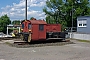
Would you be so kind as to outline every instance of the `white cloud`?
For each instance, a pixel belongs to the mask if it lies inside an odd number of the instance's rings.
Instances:
[[[36,3],[31,4],[30,7],[36,7],[34,6],[39,7],[45,6],[45,1],[41,1],[41,2],[36,4]]]
[[[2,9],[2,12],[0,12],[1,15],[7,14],[10,18],[14,20],[17,19],[24,19],[25,17],[25,0],[20,0],[20,2],[18,4],[14,3],[12,4],[14,5],[8,5],[5,7],[0,8]],[[38,10],[40,11],[37,10],[30,9],[33,7],[33,8],[36,7],[38,8],[39,6],[39,8],[45,6],[45,1],[47,0],[28,0],[28,19],[30,19],[30,17],[34,17],[38,19],[45,19],[45,15],[43,11],[42,13],[42,10]]]
[[[28,16],[32,15],[30,16],[33,17],[40,19],[43,19],[45,18],[45,16],[44,12],[39,11],[35,11],[31,10],[33,11],[28,11]],[[44,18],[42,18],[42,17],[43,17]]]

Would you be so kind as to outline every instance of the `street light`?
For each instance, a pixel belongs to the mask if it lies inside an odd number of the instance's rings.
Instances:
[[[72,26],[71,33],[73,29],[73,0],[72,2]]]
[[[25,20],[27,20],[27,0],[26,0],[25,5]]]

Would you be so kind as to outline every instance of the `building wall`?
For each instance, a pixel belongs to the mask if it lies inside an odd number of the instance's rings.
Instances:
[[[90,16],[80,16],[82,17],[78,17],[77,20],[77,32],[82,33],[90,33]],[[78,27],[78,21],[83,20],[81,19],[86,19],[87,21],[87,27]]]

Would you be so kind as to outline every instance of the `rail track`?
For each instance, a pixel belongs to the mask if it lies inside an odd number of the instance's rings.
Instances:
[[[20,48],[25,48],[34,47],[38,47],[51,46],[59,46],[69,44],[74,44],[74,43],[68,40],[66,41],[41,41],[28,43],[26,42],[14,42],[13,44],[9,44],[10,46]]]
[[[5,38],[0,38],[0,40],[13,40],[14,42],[13,43],[7,42],[4,44],[8,44],[10,46],[20,48],[25,48],[34,47],[38,47],[51,46],[59,46],[69,44],[74,44],[74,42],[72,42],[69,40],[64,41],[58,40],[54,40],[42,41],[33,41],[29,43],[25,42],[26,41],[21,41],[20,38],[14,37],[9,37]],[[18,41],[20,42],[15,42]]]

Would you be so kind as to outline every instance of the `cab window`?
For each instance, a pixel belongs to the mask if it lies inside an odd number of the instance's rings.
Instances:
[[[24,24],[22,24],[22,29],[24,29]]]
[[[39,26],[39,31],[43,31],[44,30],[44,26],[45,25],[41,24]]]
[[[28,29],[31,29],[31,24],[29,22],[28,26]]]

